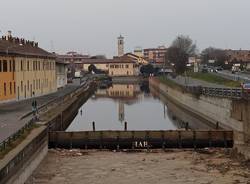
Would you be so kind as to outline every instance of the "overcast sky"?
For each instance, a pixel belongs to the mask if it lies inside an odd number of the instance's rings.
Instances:
[[[179,34],[189,35],[197,44],[200,50],[209,46],[213,46],[221,48],[244,49],[250,49],[250,0],[0,0],[0,29],[3,35],[8,30],[12,30],[14,36],[19,36],[38,41],[40,46],[50,51],[52,49],[57,52],[62,53],[73,50],[83,53],[96,54],[105,54],[108,56],[116,55],[117,51],[116,46],[116,40],[120,33],[125,37],[125,48],[126,52],[131,52],[136,46],[147,47],[156,47],[160,45],[164,45],[169,46],[174,38]]]

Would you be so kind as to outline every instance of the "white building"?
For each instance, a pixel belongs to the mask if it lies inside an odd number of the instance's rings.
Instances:
[[[59,89],[65,87],[67,84],[67,64],[61,61],[57,60],[56,61],[56,71],[57,85],[57,89]]]

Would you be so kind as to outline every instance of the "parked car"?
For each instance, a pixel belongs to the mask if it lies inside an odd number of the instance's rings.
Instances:
[[[250,83],[243,83],[242,86],[242,88],[245,92],[250,93]]]
[[[222,71],[224,69],[221,67],[216,67],[215,70],[215,72]]]

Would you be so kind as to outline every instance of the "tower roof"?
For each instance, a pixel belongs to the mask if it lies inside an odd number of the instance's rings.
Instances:
[[[120,39],[124,39],[124,37],[120,34],[121,35],[117,38]]]

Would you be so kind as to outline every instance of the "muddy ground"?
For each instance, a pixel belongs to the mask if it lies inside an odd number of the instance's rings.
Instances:
[[[203,149],[198,151],[188,150],[168,150],[165,152],[159,150],[151,152],[128,152],[96,151],[74,150],[50,150],[49,153],[30,179],[28,183],[41,184],[241,184],[250,184],[250,163],[241,159],[233,157],[231,149]]]

